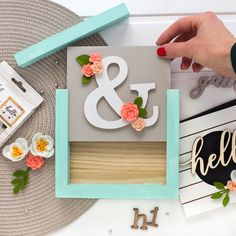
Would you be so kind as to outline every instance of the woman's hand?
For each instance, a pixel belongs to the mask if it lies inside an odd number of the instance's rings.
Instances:
[[[186,70],[192,65],[193,71],[198,72],[204,67],[208,67],[228,77],[236,77],[231,64],[230,55],[231,48],[234,43],[236,43],[236,39],[225,27],[222,21],[218,19],[216,15],[210,12],[181,18],[174,23],[161,34],[156,43],[159,47],[157,50],[157,54],[162,57],[171,58],[182,57],[181,69]]]

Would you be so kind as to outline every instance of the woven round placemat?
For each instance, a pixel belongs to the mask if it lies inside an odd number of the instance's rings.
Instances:
[[[54,3],[44,0],[0,0],[0,61],[5,60],[37,91],[44,97],[44,102],[25,123],[13,136],[7,143],[13,142],[18,137],[23,137],[30,141],[33,135],[38,132],[43,132],[54,137],[54,118],[55,88],[66,88],[66,49],[59,52],[24,69],[17,67],[13,57],[14,53],[74,24],[80,22],[82,19],[70,11]],[[0,236],[15,235],[45,235],[61,228],[78,218],[94,204],[96,200],[82,199],[56,199],[54,189],[54,158],[48,159],[42,169],[35,171],[31,171],[29,185],[24,192],[14,196],[12,192],[11,180],[13,171],[19,168],[25,168],[25,161],[14,163],[0,156]],[[75,44],[76,45],[90,46],[105,45],[105,43],[99,35],[95,35]]]

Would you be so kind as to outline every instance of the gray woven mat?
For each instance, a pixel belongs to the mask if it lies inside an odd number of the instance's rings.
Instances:
[[[56,87],[63,88],[66,86],[66,50],[63,50],[25,69],[18,68],[15,63],[13,56],[14,53],[38,41],[66,28],[80,21],[79,17],[68,10],[54,3],[43,0],[0,0],[0,61],[5,60],[30,84],[39,92],[41,92],[45,100],[43,105],[39,108],[18,132],[10,139],[8,143],[12,142],[18,137],[24,137],[30,141],[34,134],[40,131],[54,136],[54,113],[55,91]],[[25,167],[24,161],[16,163],[13,163],[0,156],[0,236],[15,235],[45,235],[53,231],[58,230],[76,219],[89,209],[95,202],[95,200],[81,199],[55,199],[54,194],[54,158],[47,160],[45,166],[39,170],[30,173],[30,183],[24,193],[13,196],[11,183],[12,174],[15,169]],[[81,41],[76,45],[106,45],[100,36],[96,35]]]

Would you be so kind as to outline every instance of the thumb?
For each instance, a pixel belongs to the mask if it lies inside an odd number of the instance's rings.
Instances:
[[[171,43],[165,44],[158,48],[157,51],[157,55],[161,57],[169,58],[184,57],[192,58],[191,53],[191,47],[189,47],[189,42],[175,42]]]

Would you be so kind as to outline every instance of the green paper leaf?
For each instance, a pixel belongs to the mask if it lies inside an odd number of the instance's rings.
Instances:
[[[139,117],[146,118],[147,113],[146,109],[142,108],[139,108]]]
[[[26,172],[23,170],[16,170],[13,174],[13,176],[18,177],[20,177],[25,176]]]
[[[213,199],[217,199],[221,198],[224,192],[217,192],[211,195],[212,200]]]
[[[21,187],[21,190],[24,190],[26,186],[22,180],[20,187]]]
[[[16,185],[21,183],[21,179],[17,178],[16,178],[12,180],[11,183],[12,185]]]
[[[222,190],[220,189],[225,189],[224,184],[220,182],[214,182],[214,185],[216,188]]]
[[[89,77],[83,76],[81,80],[82,85],[83,84],[87,84],[91,82],[92,78],[93,77]]]
[[[222,203],[225,208],[228,204],[230,199],[229,196],[228,191],[224,198],[222,202]]]
[[[139,107],[141,107],[143,103],[143,101],[142,97],[138,97],[134,100],[134,104],[135,104]]]
[[[14,195],[15,194],[19,193],[20,189],[21,189],[21,185],[19,184],[15,185],[15,186],[13,190]]]
[[[21,189],[23,191],[28,184],[29,182],[29,173],[31,169],[29,168],[28,168],[24,170],[17,170],[12,174],[17,177],[18,178],[16,178],[11,181],[12,185],[14,185],[13,189],[13,193],[16,194],[20,192]]]
[[[89,63],[89,55],[81,55],[77,57],[76,58],[77,63],[81,65],[81,66],[85,65]]]
[[[24,186],[28,185],[29,181],[29,175],[26,175],[23,180],[24,182]]]

